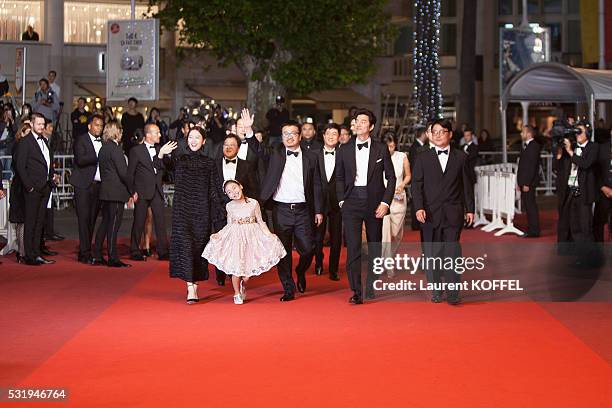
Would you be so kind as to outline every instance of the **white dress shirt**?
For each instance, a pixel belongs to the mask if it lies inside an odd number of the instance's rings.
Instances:
[[[288,155],[286,158],[286,163],[277,189],[273,197],[274,201],[285,203],[306,203],[305,191],[303,181],[303,172],[302,153],[300,148],[299,148],[293,152],[298,152],[298,156],[292,155]],[[285,155],[287,150],[285,150]]]
[[[49,86],[54,92],[56,95],[59,100],[60,98],[60,90],[61,90],[59,85],[56,84],[58,83],[52,82],[54,83],[50,83]]]
[[[224,181],[231,180],[235,180],[237,167],[237,162],[238,158],[237,156],[232,159],[229,160],[235,160],[235,162],[226,163],[226,157],[223,158],[222,166],[223,174]]]
[[[439,162],[441,166],[443,172],[445,172],[447,165],[450,153],[450,146],[445,147],[447,148],[442,149],[436,146],[435,147],[435,151],[438,157]],[[441,151],[446,151],[447,153],[446,154],[442,153],[438,153]]]
[[[355,179],[354,186],[358,187],[361,186],[367,186],[368,165],[369,161],[369,157],[371,145],[371,138],[366,139],[368,140],[363,141],[356,139],[355,151],[356,153],[356,174]],[[358,146],[365,143],[367,143],[367,147],[363,146],[360,150]]]
[[[50,168],[50,153],[48,148],[45,142],[44,141],[39,139],[39,135],[38,135],[32,131],[32,133],[45,159],[47,166],[47,174]]]
[[[145,145],[152,161],[154,161],[154,158],[157,153],[156,150],[153,145],[146,142],[144,142]],[[153,166],[155,174],[157,174],[157,169]]]
[[[324,161],[326,176],[327,181],[329,182],[334,171],[335,167],[335,154],[336,150],[335,148],[330,150],[326,147],[323,148]],[[325,152],[334,152],[334,154],[328,154]]]
[[[89,133],[88,134],[92,143],[97,157],[99,156],[99,152],[102,146],[102,144],[101,139],[97,139]],[[94,181],[96,181],[100,182],[101,180],[99,165],[99,162],[97,165],[96,172],[94,177]]]
[[[570,175],[568,179],[568,186],[573,187],[577,187],[578,185],[577,175],[578,171],[578,167],[576,164],[572,162],[571,164],[571,168]],[[588,142],[588,141],[583,144],[578,144],[574,152],[575,155],[580,156],[581,156],[584,148]]]
[[[468,149],[469,147],[473,142],[473,140],[471,141],[470,142],[465,144],[463,149],[465,153],[468,153]]]
[[[245,135],[245,139],[242,139],[242,143],[240,144],[238,154],[237,156],[242,160],[246,160],[247,158],[248,150],[249,146],[247,142],[246,144],[246,139],[252,137],[253,137],[254,133],[250,132]]]

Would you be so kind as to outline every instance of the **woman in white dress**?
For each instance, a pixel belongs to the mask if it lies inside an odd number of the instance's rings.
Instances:
[[[394,196],[390,208],[390,213],[383,218],[382,242],[383,246],[382,257],[394,257],[401,242],[403,237],[404,224],[407,208],[407,203],[406,186],[411,182],[411,174],[409,162],[407,155],[403,152],[397,151],[397,138],[394,132],[388,132],[383,136],[382,141],[387,145],[390,152],[396,178],[396,187]],[[394,274],[393,270],[388,270],[387,275],[391,278]]]

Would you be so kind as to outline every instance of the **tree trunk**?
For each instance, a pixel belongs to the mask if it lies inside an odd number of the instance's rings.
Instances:
[[[473,127],[475,126],[475,93],[476,71],[476,48],[477,0],[464,0],[463,5],[462,38],[460,62],[460,91],[459,96],[458,119],[459,124],[466,123]]]

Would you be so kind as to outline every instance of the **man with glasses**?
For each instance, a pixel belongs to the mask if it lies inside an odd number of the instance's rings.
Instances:
[[[319,226],[323,221],[321,181],[318,168],[316,155],[300,148],[300,124],[294,121],[288,121],[281,127],[282,145],[272,151],[267,150],[253,137],[249,138],[249,143],[255,146],[258,153],[269,163],[265,180],[262,186],[261,200],[272,205],[272,210],[274,231],[283,244],[287,254],[276,266],[284,291],[281,302],[294,300],[296,287],[292,274],[292,249],[294,245],[300,256],[296,271],[298,279],[297,288],[302,294],[306,288],[305,273],[310,264],[314,249],[314,226]]]
[[[448,121],[439,119],[433,122],[431,129],[431,140],[432,148],[418,155],[414,167],[412,185],[412,191],[417,220],[421,223],[421,238],[425,258],[457,258],[461,256],[459,241],[464,221],[469,227],[474,221],[474,193],[466,154],[456,149],[451,149],[452,127]],[[460,275],[451,268],[440,270],[434,267],[425,270],[429,283],[441,283],[441,275],[444,274],[446,284],[459,282]],[[455,305],[460,303],[458,290],[446,290],[448,304]],[[442,290],[433,290],[432,302],[437,303],[441,302]]]
[[[368,248],[369,265],[367,274],[365,295],[368,300],[374,298],[373,283],[373,267],[371,263],[373,259],[380,256],[381,249],[383,217],[388,213],[395,192],[396,178],[389,150],[383,143],[371,139],[370,134],[375,129],[376,118],[372,112],[366,109],[357,109],[353,118],[356,136],[338,150],[335,167],[336,177],[336,192],[341,210],[347,248],[346,268],[353,296],[348,301],[353,304],[363,304],[361,273],[361,261],[362,227],[364,223],[368,244],[374,244]]]

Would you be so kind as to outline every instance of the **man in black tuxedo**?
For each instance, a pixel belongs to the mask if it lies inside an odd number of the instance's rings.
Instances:
[[[459,243],[461,231],[465,221],[468,226],[474,222],[474,192],[466,154],[450,147],[453,126],[446,120],[435,120],[432,125],[432,148],[418,156],[415,163],[412,183],[417,219],[421,224],[423,252],[426,258],[457,258],[461,256],[461,249]],[[441,271],[434,267],[425,270],[429,283],[441,283]],[[451,268],[443,270],[446,283],[458,283],[461,277]],[[458,290],[447,290],[447,303],[454,305],[460,303]],[[433,290],[432,302],[437,303],[441,302],[441,291]]]
[[[135,205],[134,210],[134,218],[131,233],[131,244],[130,248],[132,260],[141,261],[146,260],[139,247],[144,229],[147,211],[149,207],[152,209],[157,241],[158,260],[168,260],[168,245],[166,233],[162,179],[164,167],[163,158],[177,148],[177,142],[171,141],[160,147],[156,146],[159,142],[161,134],[157,125],[148,123],[145,127],[145,134],[143,143],[136,145],[130,149],[129,161],[127,175],[128,187],[133,197]]]
[[[579,256],[579,263],[587,262],[592,250],[593,234],[593,205],[599,193],[597,186],[596,173],[597,162],[599,153],[597,144],[589,141],[589,137],[586,123],[582,122],[577,127],[581,133],[575,136],[577,143],[575,147],[567,137],[563,141],[563,151],[558,151],[556,156],[557,160],[557,193],[560,211],[558,223],[558,241],[560,245],[560,251],[564,252],[568,247],[568,242],[575,243],[573,248]]]
[[[473,185],[477,182],[476,177],[475,168],[477,164],[479,151],[478,145],[475,143],[473,131],[469,126],[465,125],[463,132],[463,138],[464,144],[462,149],[467,156],[467,167],[468,165],[470,179]]]
[[[244,190],[244,194],[248,195],[251,194],[253,198],[258,199],[261,191],[261,186],[266,174],[266,163],[249,144],[247,139],[254,137],[254,132],[252,127],[254,118],[247,109],[243,109],[241,116],[236,123],[236,133],[240,140],[239,149],[237,155],[238,158],[247,162],[251,171],[250,184],[250,191]],[[265,222],[266,219],[265,211],[261,212]],[[260,202],[260,205],[264,204]]]
[[[45,127],[45,117],[38,113],[33,113],[31,118],[32,130],[17,146],[17,160],[15,168],[23,184],[25,193],[25,214],[24,237],[25,263],[34,266],[55,263],[54,261],[43,258],[40,251],[45,214],[52,187],[56,179],[52,165],[53,159],[53,154],[49,149],[47,142],[42,134]]]
[[[77,106],[71,114],[73,148],[74,150],[74,145],[79,136],[87,134],[88,130],[88,125],[91,121],[91,113],[85,110],[86,98],[80,97],[77,102]]]
[[[338,149],[335,168],[337,197],[341,209],[347,247],[346,268],[353,296],[349,299],[349,303],[358,304],[363,303],[361,268],[362,225],[365,223],[368,244],[375,244],[369,247],[369,263],[366,281],[366,298],[370,299],[374,297],[373,284],[373,259],[380,256],[381,250],[383,216],[389,213],[390,204],[394,195],[396,183],[395,173],[388,148],[383,143],[371,139],[370,135],[376,125],[376,118],[372,112],[366,109],[357,109],[354,116],[356,136]],[[386,188],[383,179],[387,180]]]
[[[272,205],[272,212],[274,231],[284,245],[287,255],[281,259],[277,266],[278,272],[284,291],[281,301],[290,301],[294,299],[296,286],[292,276],[292,249],[294,244],[301,258],[296,268],[298,280],[297,288],[302,294],[306,288],[305,273],[311,261],[314,248],[314,225],[319,226],[323,221],[321,184],[316,155],[300,148],[300,124],[294,121],[288,121],[281,129],[283,145],[268,151],[253,137],[248,138],[248,142],[268,163],[267,176],[262,185],[261,199],[264,203]]]
[[[97,217],[100,210],[99,192],[101,180],[98,162],[98,154],[102,146],[101,134],[104,125],[102,116],[96,114],[91,117],[88,127],[88,133],[78,137],[74,145],[74,168],[70,181],[74,188],[75,203],[79,233],[79,249],[78,262],[96,265],[102,263],[102,259],[92,258],[91,246]]]
[[[319,151],[323,146],[319,140],[317,140],[316,130],[316,126],[312,119],[313,118],[307,118],[307,122],[302,124],[301,135],[301,139],[300,146],[302,150],[309,150],[315,152]]]
[[[415,140],[410,147],[408,153],[408,157],[410,166],[411,174],[414,168],[414,164],[416,161],[416,157],[422,152],[429,148],[429,140],[427,134],[428,126],[417,128],[415,136]],[[412,230],[420,230],[420,224],[416,218],[416,211],[414,207],[414,202],[412,199],[410,203],[411,211],[411,226]]]
[[[538,209],[536,201],[536,188],[539,183],[539,175],[540,157],[541,145],[534,139],[535,131],[531,126],[525,125],[521,133],[522,147],[518,163],[517,180],[518,188],[521,193],[521,203],[527,214],[528,224],[527,232],[523,236],[526,238],[532,238],[539,237],[540,233],[539,218]]]
[[[214,159],[217,166],[218,174],[222,176],[220,189],[222,189],[224,182],[228,180],[236,180],[243,186],[243,194],[247,197],[255,199],[257,196],[254,190],[253,185],[254,170],[246,160],[243,160],[238,157],[239,146],[241,146],[241,139],[236,135],[231,133],[226,135],[222,145],[222,156]],[[216,267],[216,277],[217,283],[221,286],[225,285],[226,274]],[[225,226],[225,223],[219,227]]]
[[[323,246],[326,230],[329,230],[330,245],[329,272],[329,278],[334,281],[339,281],[338,273],[339,261],[342,242],[342,218],[337,198],[335,166],[337,148],[338,147],[340,128],[337,124],[332,123],[325,126],[323,138],[324,140],[324,145],[317,153],[319,169],[321,180],[323,199],[323,223],[316,229],[315,238],[315,274],[322,275],[324,254],[323,253]]]

